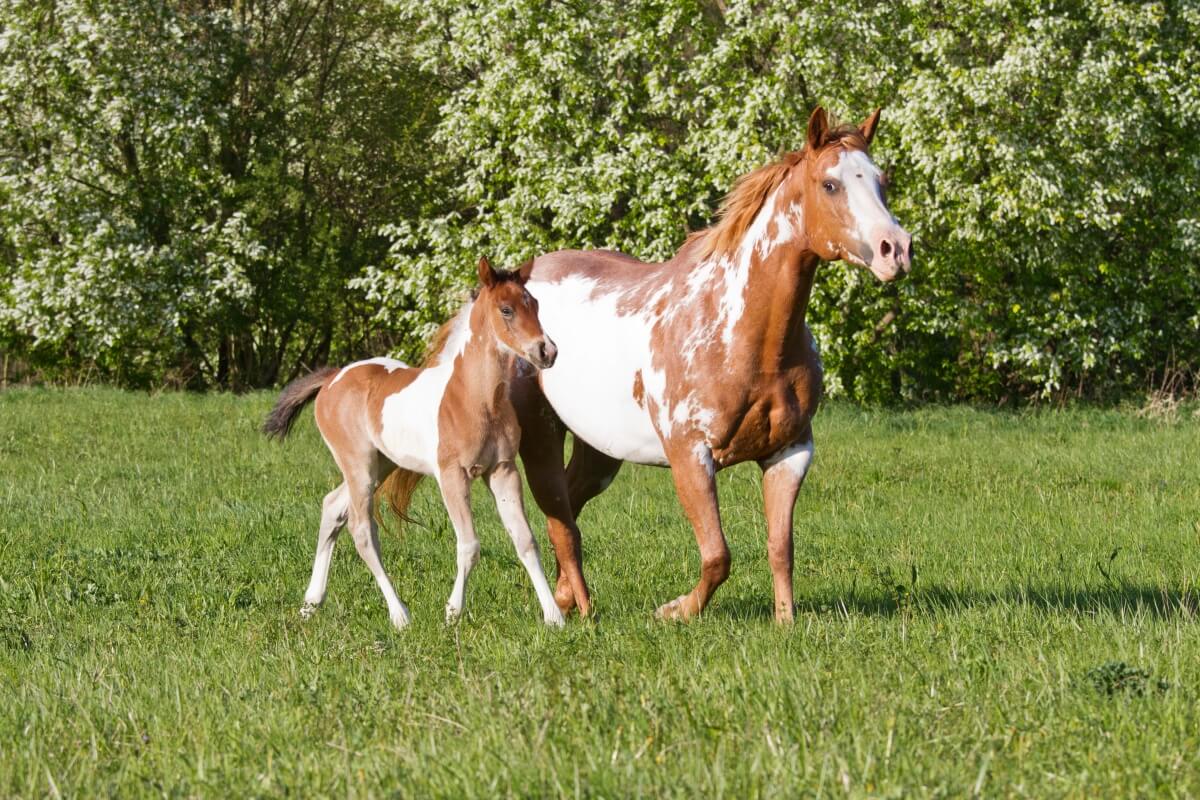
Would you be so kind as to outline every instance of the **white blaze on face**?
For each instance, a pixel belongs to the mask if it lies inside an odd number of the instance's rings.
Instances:
[[[835,164],[826,171],[827,176],[838,181],[846,192],[848,206],[858,239],[858,252],[847,252],[849,257],[861,265],[865,265],[873,248],[872,235],[876,230],[896,226],[896,221],[887,208],[883,200],[880,185],[881,172],[865,152],[857,150],[842,152]]]

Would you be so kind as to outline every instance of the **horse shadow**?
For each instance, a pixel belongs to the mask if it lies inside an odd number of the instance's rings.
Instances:
[[[1141,615],[1161,619],[1195,620],[1200,613],[1200,589],[1193,587],[1177,590],[1147,584],[1113,583],[1089,588],[1047,583],[1015,585],[994,589],[965,589],[936,585],[909,587],[899,586],[890,591],[878,586],[870,588],[851,587],[848,591],[835,591],[822,595],[798,596],[795,605],[796,615],[821,615],[889,617],[906,616],[914,618],[963,614],[975,609],[1002,606],[1024,607],[1047,613],[1062,613],[1088,616],[1105,615]],[[705,613],[741,620],[774,619],[774,609],[770,598],[717,597]]]

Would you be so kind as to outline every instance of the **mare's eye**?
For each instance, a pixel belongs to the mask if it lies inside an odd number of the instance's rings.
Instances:
[[[514,314],[514,309],[510,306],[502,306],[500,309],[500,313],[503,318],[507,319],[511,319]]]
[[[837,190],[837,186],[836,182],[829,180],[825,180],[822,185],[824,190],[827,194],[834,194]]]

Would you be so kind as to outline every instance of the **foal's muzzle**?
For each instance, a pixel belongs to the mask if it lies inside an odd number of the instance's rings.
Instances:
[[[536,367],[540,369],[546,369],[552,367],[555,362],[557,355],[557,347],[549,337],[543,337],[529,348],[526,352],[526,358]]]

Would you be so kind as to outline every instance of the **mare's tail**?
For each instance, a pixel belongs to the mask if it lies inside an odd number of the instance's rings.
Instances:
[[[282,439],[287,437],[298,414],[317,394],[328,377],[338,371],[338,367],[325,367],[292,381],[282,391],[274,407],[263,424],[262,430],[268,437]]]

